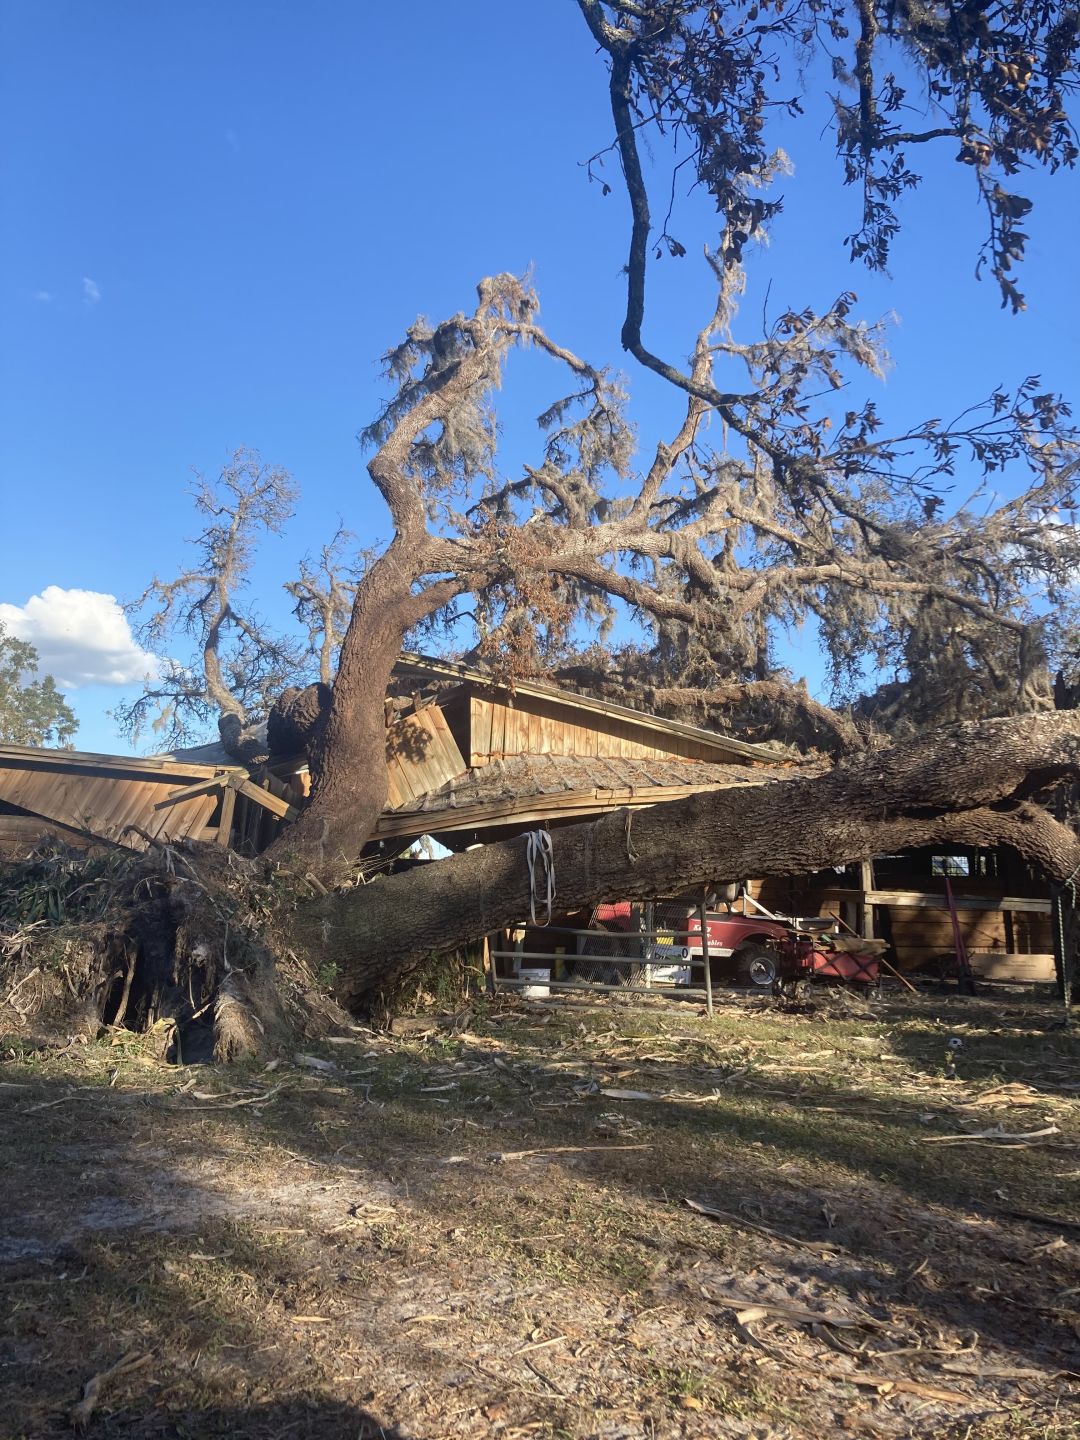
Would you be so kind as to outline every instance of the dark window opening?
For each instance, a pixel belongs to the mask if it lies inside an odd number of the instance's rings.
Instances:
[[[931,873],[935,876],[962,877],[970,877],[971,869],[969,857],[965,855],[933,855],[931,865]]]

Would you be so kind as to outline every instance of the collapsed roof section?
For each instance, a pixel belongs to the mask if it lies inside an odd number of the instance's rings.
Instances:
[[[520,825],[580,819],[626,805],[644,805],[696,791],[761,780],[764,769],[777,774],[777,751],[613,703],[527,681],[509,685],[467,665],[406,653],[395,670],[399,715],[387,728],[388,804],[373,840],[412,839],[426,832],[454,834],[458,842]],[[0,747],[0,845],[10,850],[45,832],[83,843],[95,840],[141,849],[153,840],[214,839],[251,852],[263,848],[302,802],[310,786],[305,757],[273,757],[257,767],[239,765],[218,743],[151,757],[110,756],[12,746]]]

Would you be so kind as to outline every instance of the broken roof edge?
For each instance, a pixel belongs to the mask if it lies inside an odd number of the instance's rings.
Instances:
[[[395,667],[395,673],[411,672],[480,685],[490,689],[516,692],[526,696],[564,704],[593,713],[632,722],[657,732],[676,735],[759,762],[776,764],[794,756],[770,746],[738,740],[716,732],[614,702],[601,700],[576,691],[526,680],[516,680],[512,685],[491,674],[457,662],[403,651]]]
[[[195,778],[210,778],[225,770],[246,768],[234,761],[225,763],[202,763],[182,758],[184,752],[148,756],[122,755],[28,746],[3,743],[0,747],[0,765],[35,765],[45,768],[88,770],[121,770],[146,775],[176,776]]]

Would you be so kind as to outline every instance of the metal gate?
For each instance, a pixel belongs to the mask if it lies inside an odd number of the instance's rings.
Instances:
[[[682,901],[665,901],[626,906],[597,906],[590,927],[524,925],[509,931],[507,944],[490,950],[490,978],[493,991],[514,990],[537,995],[563,991],[633,994],[669,994],[670,998],[704,1000],[711,1015],[714,1006],[706,907]]]

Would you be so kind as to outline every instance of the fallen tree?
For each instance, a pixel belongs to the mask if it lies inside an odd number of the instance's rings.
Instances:
[[[902,848],[940,842],[979,846],[1010,845],[1059,885],[1072,884],[1080,873],[1080,840],[1033,798],[1039,791],[1080,778],[1080,711],[1068,711],[981,722],[965,722],[931,740],[923,738],[840,763],[827,773],[709,792],[635,812],[621,811],[551,832],[554,876],[559,907],[570,909],[616,899],[641,899],[680,892],[690,886],[746,877],[791,876]],[[529,913],[530,881],[524,836],[475,850],[303,905],[290,917],[290,942],[314,965],[335,965],[340,997],[353,1005],[382,983],[428,956],[521,920]]]
[[[924,702],[909,711],[930,738],[845,760],[832,770],[699,797],[553,832],[555,877],[563,905],[660,893],[733,877],[787,875],[933,839],[1010,844],[1063,884],[1077,873],[1076,839],[1031,797],[1077,774],[1077,714],[1049,715],[1048,661],[1061,662],[1080,555],[1073,510],[1080,473],[1080,440],[1067,406],[1034,375],[956,414],[886,430],[874,399],[854,396],[851,384],[885,373],[884,330],[855,317],[856,296],[846,291],[821,307],[765,309],[759,334],[737,320],[745,251],[766,236],[785,159],[767,144],[767,119],[775,108],[800,109],[782,88],[809,50],[856,94],[837,104],[837,139],[847,178],[862,183],[865,219],[850,248],[881,268],[899,221],[893,202],[916,182],[899,146],[957,145],[990,217],[986,256],[1007,304],[1022,303],[1009,272],[1023,252],[1027,201],[1002,185],[1028,158],[1067,167],[1078,155],[1064,106],[1076,89],[1076,20],[1006,4],[991,25],[977,8],[959,19],[866,5],[745,7],[651,0],[578,0],[607,71],[614,137],[630,212],[623,349],[669,383],[683,406],[667,436],[639,448],[620,379],[545,331],[531,285],[507,274],[481,281],[476,307],[434,324],[418,319],[385,358],[390,395],[365,434],[369,475],[390,516],[391,542],[348,581],[294,594],[311,634],[327,641],[320,687],[289,695],[280,728],[307,737],[313,792],[267,856],[280,875],[312,876],[331,894],[290,907],[283,896],[269,925],[318,972],[333,964],[351,1004],[418,959],[523,917],[529,888],[521,839],[358,888],[334,888],[350,877],[387,801],[385,695],[406,638],[442,626],[508,677],[558,668],[586,631],[629,618],[663,661],[648,682],[673,705],[708,697],[710,722],[747,704],[792,714],[836,751],[862,743],[862,730],[824,712],[775,660],[776,635],[806,621],[816,626],[838,694],[885,670],[920,687]],[[717,299],[682,369],[652,353],[643,337],[649,254],[686,255],[688,247],[652,227],[641,141],[647,131],[691,138],[694,174],[720,210],[719,240],[705,252]],[[247,553],[239,541],[222,551],[216,523],[203,534],[210,561],[157,588],[160,615],[181,613],[201,640],[204,679],[187,698],[218,709],[231,734],[265,705],[264,686],[249,707],[220,689],[223,632],[247,655],[271,656],[233,602]],[[509,470],[500,453],[495,398],[511,353],[529,347],[566,379],[543,410],[534,461]],[[885,64],[907,46],[947,122],[917,135],[900,129],[904,93]],[[1019,716],[939,729],[940,715]],[[351,609],[331,685],[329,657],[349,600]],[[950,512],[945,496],[957,480],[973,498]],[[984,485],[1012,498],[984,506]]]
[[[90,856],[51,845],[4,874],[0,888],[0,1032],[42,1037],[94,1036],[103,1025],[153,1031],[158,1052],[177,1059],[237,1056],[279,1046],[300,1032],[315,1035],[346,1018],[328,992],[353,1011],[368,1009],[417,965],[528,917],[532,877],[524,836],[310,899],[310,888],[264,858],[247,862],[215,845],[153,846],[144,855],[109,849]],[[1080,779],[1080,710],[960,724],[938,735],[870,752],[813,774],[771,772],[752,782],[552,831],[552,875],[559,909],[576,909],[609,900],[652,898],[743,877],[792,876],[871,855],[939,842],[977,847],[1009,845],[1061,887],[1074,886],[1080,873],[1080,839],[1035,798]],[[548,877],[542,859],[535,877],[543,895]]]

